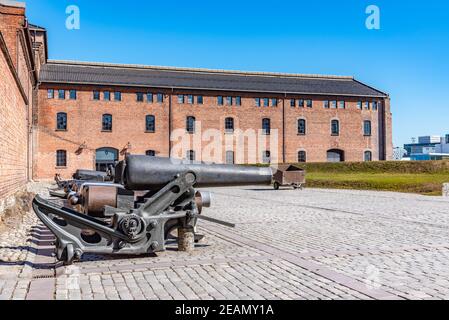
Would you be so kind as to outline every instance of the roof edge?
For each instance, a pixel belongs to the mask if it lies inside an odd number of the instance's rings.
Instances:
[[[366,95],[343,93],[323,93],[283,91],[252,90],[243,90],[241,89],[237,90],[233,89],[232,91],[246,93],[262,93],[271,94],[294,95],[299,95],[322,96],[338,96],[355,97],[378,98],[386,98],[387,96],[383,94],[375,95]],[[109,87],[125,87],[140,88],[144,88],[149,87],[143,85],[137,84],[111,83],[89,82],[66,81],[48,80],[40,81],[38,82],[41,84],[57,84],[80,85],[102,86]],[[189,90],[199,90],[208,91],[227,92],[231,89],[211,88],[196,87],[176,86],[163,86],[154,86],[154,88],[166,89]],[[381,91],[375,90],[379,92]]]
[[[132,64],[105,63],[99,62],[89,62],[65,60],[48,60],[47,64],[53,64],[72,65],[90,67],[103,67],[118,68],[141,69],[148,69],[166,71],[177,71],[197,73],[227,74],[232,75],[264,76],[294,78],[328,79],[331,80],[354,80],[353,76],[326,75],[310,74],[303,74],[285,73],[271,72],[251,71],[229,70],[218,69],[196,68],[179,67],[146,65]]]
[[[11,7],[21,8],[25,8],[26,6],[26,4],[25,3],[20,1],[4,0],[0,0],[0,5]]]
[[[366,84],[367,83],[365,83],[354,78],[353,81],[354,81],[360,84],[373,90],[378,92],[383,95],[387,98],[390,96],[389,94],[378,89]]]

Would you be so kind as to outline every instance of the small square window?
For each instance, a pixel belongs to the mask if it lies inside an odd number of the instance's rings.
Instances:
[[[217,99],[217,104],[219,105],[223,105],[223,96],[218,96]]]
[[[269,107],[269,98],[265,98],[264,97],[263,102],[264,107]]]
[[[372,104],[372,109],[373,111],[377,111],[378,109],[378,102],[376,101],[375,100]]]
[[[261,105],[261,99],[259,98],[255,98],[255,103],[257,107],[260,107]]]
[[[229,96],[227,97],[226,98],[226,103],[228,106],[232,106],[233,102],[233,98]]]
[[[296,100],[294,99],[290,99],[290,106],[292,107],[296,107]]]
[[[338,103],[338,107],[341,109],[345,109],[345,101],[339,101]]]
[[[48,89],[47,94],[47,98],[49,99],[53,99],[54,97],[54,89]]]
[[[203,104],[203,96],[201,95],[199,96],[197,96],[197,104]]]
[[[140,93],[136,93],[136,101],[139,102],[143,102],[144,100],[144,94],[139,92]]]
[[[93,100],[100,100],[100,92],[98,91],[93,91]]]
[[[184,95],[178,95],[178,99],[176,100],[178,100],[178,104],[183,104],[184,102]]]
[[[187,100],[188,104],[193,104],[194,102],[194,100],[193,95],[188,95],[188,96]]]
[[[272,105],[273,107],[277,107],[278,103],[278,100],[276,98],[272,98],[274,99],[271,99]]]
[[[364,104],[360,101],[358,101],[357,104],[357,109],[362,110],[362,104]]]
[[[330,106],[332,109],[336,109],[337,107],[337,101],[331,101]]]
[[[65,90],[58,90],[58,98],[62,100],[65,99]]]
[[[298,106],[302,108],[304,107],[304,100],[303,99],[299,99],[298,102]]]
[[[312,108],[313,104],[312,100],[306,100],[307,109],[308,108]]]
[[[324,101],[323,104],[324,108],[328,109],[329,107],[329,101]]]
[[[114,100],[117,101],[121,101],[122,99],[122,97],[121,92],[114,92]]]
[[[70,99],[72,100],[76,100],[77,98],[77,91],[75,90],[70,90],[69,95]]]
[[[163,103],[164,97],[164,96],[162,93],[158,93],[157,96],[157,102],[159,103]]]
[[[237,106],[241,106],[241,98],[242,97],[238,96],[236,97],[235,98],[235,103]]]
[[[103,91],[103,97],[105,101],[110,101],[111,99],[111,95],[109,91],[105,91],[104,93]]]
[[[147,102],[149,103],[153,103],[153,94],[151,93],[147,93],[146,97],[147,95]]]
[[[366,101],[368,102],[365,102],[365,108],[366,110],[370,110],[370,102]]]

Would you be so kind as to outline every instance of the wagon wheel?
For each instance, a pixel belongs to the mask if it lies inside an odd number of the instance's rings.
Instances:
[[[273,186],[274,188],[274,190],[279,190],[280,184],[278,182],[274,182]]]

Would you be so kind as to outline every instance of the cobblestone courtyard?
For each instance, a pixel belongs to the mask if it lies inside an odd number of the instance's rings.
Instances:
[[[301,191],[246,187],[242,188],[210,188],[213,193],[213,205],[203,214],[237,224],[233,229],[200,220],[199,231],[206,236],[193,253],[179,253],[173,243],[168,251],[157,255],[133,258],[85,255],[82,261],[68,267],[57,264],[52,256],[52,237],[33,216],[27,217],[25,225],[0,239],[0,299],[449,299],[449,201],[436,197],[378,192],[305,189]],[[27,234],[28,242],[13,239],[15,234],[19,237]]]

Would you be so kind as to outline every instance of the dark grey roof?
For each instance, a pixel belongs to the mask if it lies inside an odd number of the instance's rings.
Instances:
[[[160,88],[191,89],[269,93],[281,93],[327,95],[378,97],[383,97],[387,95],[350,77],[334,76],[301,75],[270,73],[266,73],[194,69],[125,65],[116,65],[93,63],[72,62],[52,61],[43,66],[38,80],[42,83],[85,84],[120,86],[149,87]]]
[[[28,23],[28,28],[31,29],[35,30],[46,31],[46,29],[40,26],[34,24]]]

